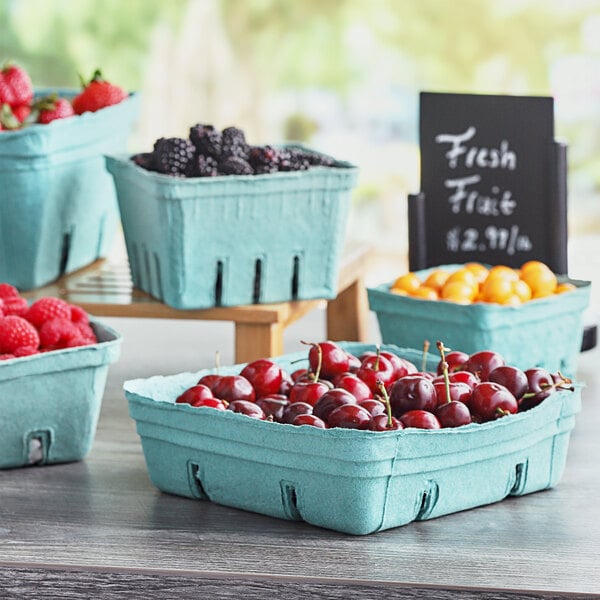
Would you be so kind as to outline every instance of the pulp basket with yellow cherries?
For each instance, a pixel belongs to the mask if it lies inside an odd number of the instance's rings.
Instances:
[[[368,289],[369,306],[377,316],[383,342],[408,347],[422,347],[425,341],[443,340],[446,347],[459,349],[468,353],[489,349],[493,349],[503,355],[507,362],[520,368],[539,366],[571,376],[575,373],[584,330],[583,313],[589,305],[591,282],[555,276],[554,285],[547,274],[525,273],[502,266],[490,267],[472,265],[477,290],[469,297],[470,277],[454,275],[455,285],[450,286],[450,276],[445,279],[443,273],[465,272],[465,264],[447,264],[415,272],[401,281],[392,281]],[[492,271],[505,276],[493,280]],[[512,279],[512,287],[506,283]]]

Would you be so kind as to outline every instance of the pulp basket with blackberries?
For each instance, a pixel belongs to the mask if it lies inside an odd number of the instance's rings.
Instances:
[[[249,145],[241,128],[230,127],[220,130],[211,125],[198,124],[191,127],[188,138],[159,138],[150,152],[128,155],[111,155],[106,157],[108,169],[114,177],[133,282],[139,288],[174,308],[191,309],[335,297],[352,191],[357,179],[357,168],[348,163],[298,145],[266,146]]]

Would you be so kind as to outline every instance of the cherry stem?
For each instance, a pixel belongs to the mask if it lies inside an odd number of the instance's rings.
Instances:
[[[430,345],[430,344],[429,340],[424,340],[423,347],[422,368],[421,370],[424,372],[426,371],[426,365],[427,357]]]
[[[217,350],[215,353],[215,371],[217,375],[219,373],[220,365],[220,352]]]
[[[379,343],[378,345],[377,343],[376,350],[376,359],[373,367],[375,371],[378,371],[379,369],[380,357],[380,352],[381,352]]]
[[[441,365],[442,371],[444,378],[445,389],[446,395],[446,402],[449,403],[451,402],[450,389],[450,382],[448,372],[448,364],[445,358],[445,351],[446,349],[441,341],[437,341],[436,344],[441,357]]]
[[[318,357],[317,368],[315,372],[312,376],[313,381],[318,381],[319,379],[321,369],[322,365],[322,349],[320,344],[312,342],[308,342],[301,340],[301,343],[305,345],[309,345],[317,349]]]
[[[392,416],[390,399],[384,384],[382,380],[376,379],[376,385],[383,397],[385,402],[387,415],[387,428],[392,429]]]

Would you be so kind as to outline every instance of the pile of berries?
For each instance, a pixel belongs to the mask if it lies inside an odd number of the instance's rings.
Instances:
[[[104,80],[100,71],[96,70],[92,78],[89,82],[82,81],[82,92],[71,100],[60,97],[56,94],[40,98],[34,98],[34,91],[31,79],[26,70],[14,64],[8,63],[0,69],[0,131],[18,130],[33,124],[47,124],[53,121],[89,112],[94,112],[102,108],[116,104],[127,98],[127,93],[120,87]]]
[[[502,356],[494,351],[481,351],[469,355],[459,351],[448,351],[439,341],[440,360],[435,373],[418,369],[414,363],[389,351],[368,352],[357,358],[332,341],[312,343],[308,355],[309,369],[298,369],[290,374],[270,359],[259,359],[247,364],[238,375],[207,374],[177,397],[175,402],[241,413],[253,418],[297,425],[308,425],[324,429],[337,427],[376,431],[400,430],[406,428],[436,429],[482,423],[531,409],[555,392],[574,389],[570,380],[559,373],[553,374],[540,366],[523,371],[506,364]]]
[[[18,290],[10,284],[0,282],[0,361],[56,350],[98,343],[97,338],[90,324],[87,313],[80,308],[56,297],[43,297],[29,305],[26,299],[20,296]]]
[[[431,270],[426,278],[421,278],[413,271],[400,276],[393,282],[390,291],[395,294],[430,300],[443,300],[463,304],[479,302],[495,303],[504,305],[517,306],[534,299],[541,298],[574,290],[575,286],[568,282],[559,283],[557,277],[545,263],[535,260],[524,263],[518,270],[501,264],[489,268],[477,262],[471,262],[453,271],[448,268],[441,267]]]
[[[152,152],[140,153],[132,156],[132,160],[139,166],[145,169],[176,177],[210,177],[226,175],[257,175],[282,171],[296,171],[308,169],[312,166],[334,166],[334,160],[322,154],[292,147],[278,148],[268,145],[261,146],[248,144],[243,130],[236,127],[228,127],[220,131],[210,124],[196,124],[189,129],[189,138],[161,138],[155,141]]]

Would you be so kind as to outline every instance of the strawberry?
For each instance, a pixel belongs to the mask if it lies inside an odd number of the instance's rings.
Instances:
[[[127,98],[128,94],[122,88],[103,79],[102,75],[100,70],[96,70],[90,82],[86,84],[82,79],[83,91],[73,99],[72,103],[75,113],[79,115],[85,112],[94,112],[108,106],[117,104]]]
[[[34,109],[37,113],[37,118],[36,122],[42,124],[47,124],[56,120],[69,117],[75,114],[71,103],[66,99],[58,97],[56,93],[36,101],[33,106]]]
[[[42,297],[34,302],[23,316],[39,330],[46,321],[56,318],[71,320],[71,309],[70,304],[60,298],[52,297]]]
[[[11,63],[6,63],[4,67],[0,70],[0,104],[7,104],[12,108],[17,106],[30,104],[34,94],[31,80],[27,72],[20,67]]]
[[[21,123],[11,107],[6,103],[0,105],[0,129],[5,130],[11,130],[18,129],[21,125]]]
[[[39,348],[40,339],[37,331],[33,325],[23,318],[18,316],[7,316],[0,319],[0,354],[14,354],[18,350],[25,347]]]
[[[25,105],[18,105],[20,106],[13,107],[12,111],[14,116],[19,121],[22,125],[26,119],[30,116],[32,109],[30,105],[23,104]]]

